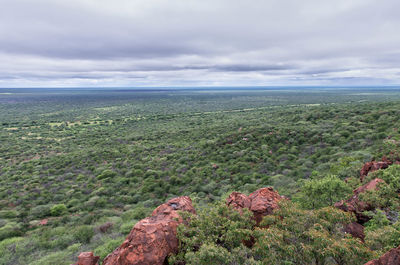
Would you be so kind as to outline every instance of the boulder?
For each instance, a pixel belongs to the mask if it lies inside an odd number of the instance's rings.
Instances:
[[[333,205],[337,208],[347,212],[353,212],[357,218],[357,223],[362,224],[366,222],[371,218],[363,214],[364,211],[368,211],[373,210],[369,204],[360,200],[359,198],[359,194],[369,190],[376,190],[379,183],[384,183],[384,180],[377,178],[375,178],[375,179],[364,185],[358,188],[353,191],[353,196],[347,200],[343,200],[336,203]]]
[[[283,197],[271,187],[259,189],[247,196],[243,194],[238,192],[234,192],[230,194],[226,201],[227,205],[232,207],[237,210],[241,211],[243,208],[247,208],[253,212],[255,221],[256,221],[257,225],[261,222],[263,216],[270,214],[278,207],[278,203]]]
[[[239,192],[232,192],[228,197],[226,201],[227,205],[241,212],[243,208],[247,208],[250,209],[251,205],[251,200],[245,195]]]
[[[258,190],[257,190],[249,195],[249,198],[251,202],[250,210],[254,213],[254,215],[257,225],[261,222],[263,216],[267,215],[272,214],[274,209],[278,208],[278,203],[283,197],[278,194],[278,192],[274,191],[272,187],[268,187],[266,188],[262,188]]]
[[[399,265],[400,263],[400,245],[399,247],[391,249],[391,250],[387,252],[382,256],[378,259],[374,259],[364,264],[367,265]]]
[[[93,252],[82,252],[78,257],[78,262],[75,264],[73,265],[98,265],[99,256],[94,256]]]
[[[186,196],[172,199],[156,208],[153,212],[151,216],[142,220],[135,225],[126,239],[122,244],[104,259],[103,265],[163,265],[169,254],[178,252],[178,240],[176,236],[176,232],[177,226],[184,222],[177,211],[187,211],[195,214],[195,209],[193,208],[191,199]]]
[[[385,169],[389,167],[392,163],[393,162],[389,161],[385,156],[384,158],[383,156],[382,161],[376,162],[378,161],[373,161],[365,163],[360,171],[360,177],[361,181],[364,181],[364,179],[368,174],[368,173],[376,171],[380,169]]]
[[[364,242],[365,235],[364,232],[364,227],[360,224],[356,222],[352,222],[354,223],[348,224],[344,226],[342,231],[346,233],[351,234],[354,238],[358,238],[361,239],[362,242]]]

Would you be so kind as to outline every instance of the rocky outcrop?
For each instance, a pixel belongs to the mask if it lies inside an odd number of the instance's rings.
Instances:
[[[247,208],[250,209],[251,205],[251,201],[248,196],[239,192],[232,192],[228,197],[226,201],[227,205],[241,212],[243,208]]]
[[[230,194],[226,201],[227,205],[232,207],[240,211],[244,208],[248,208],[249,210],[253,212],[255,221],[256,221],[257,225],[261,222],[263,216],[270,214],[278,207],[278,203],[283,197],[277,192],[270,187],[259,189],[247,196],[243,194],[238,192],[234,192]]]
[[[153,212],[151,216],[142,220],[135,225],[126,239],[121,246],[116,249],[103,260],[103,265],[160,265],[164,264],[166,259],[169,254],[178,252],[178,240],[176,236],[176,232],[177,226],[184,222],[177,211],[187,211],[195,214],[195,209],[193,208],[191,199],[185,196],[172,199],[156,208]]]
[[[391,250],[387,252],[382,256],[378,259],[372,260],[366,263],[365,265],[399,265],[400,263],[400,245],[399,247],[391,249]]]
[[[373,161],[365,163],[360,171],[360,176],[361,182],[363,182],[365,177],[371,172],[373,172],[381,169],[385,169],[389,167],[392,163],[392,161],[389,161],[385,156],[384,158],[383,156],[382,161],[376,162],[378,161]]]
[[[78,262],[73,265],[98,265],[99,257],[100,256],[94,256],[93,252],[82,252],[78,257]]]
[[[358,188],[353,191],[353,196],[347,200],[343,200],[334,204],[334,206],[344,211],[349,212],[353,212],[357,218],[357,223],[362,224],[366,222],[371,218],[363,214],[364,211],[368,211],[373,210],[369,204],[360,200],[359,197],[360,194],[369,190],[376,190],[378,186],[379,183],[384,183],[384,180],[377,178],[375,178],[375,179],[364,185]]]

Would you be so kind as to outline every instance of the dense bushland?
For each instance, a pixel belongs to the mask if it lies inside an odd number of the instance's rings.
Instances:
[[[55,259],[70,264],[79,251],[92,250],[103,257],[121,243],[136,221],[148,215],[152,208],[175,196],[190,195],[201,208],[220,200],[230,191],[252,192],[258,188],[270,185],[294,201],[288,207],[306,219],[311,208],[332,212],[332,217],[337,214],[330,206],[336,201],[347,197],[359,184],[358,173],[363,163],[390,153],[399,148],[400,102],[387,100],[400,96],[392,91],[376,96],[349,91],[338,93],[334,91],[277,91],[217,91],[205,93],[196,91],[142,92],[66,92],[52,93],[48,91],[30,95],[23,93],[2,96],[0,100],[0,169],[0,264],[54,264]],[[367,244],[378,253],[398,243],[395,237],[383,236],[389,231],[397,233],[398,202],[390,195],[398,191],[396,167],[392,166],[390,170],[377,174],[389,184],[377,192],[366,195],[368,200],[382,208],[393,212],[394,220],[389,220],[378,212],[374,213],[366,239]],[[199,255],[217,247],[215,256],[229,250],[233,259],[244,254],[260,261],[261,254],[247,250],[233,242],[229,248],[217,244],[210,238],[198,254],[178,257],[198,261]],[[321,231],[334,240],[340,240],[331,228],[322,226]],[[276,259],[281,259],[286,250],[276,250]],[[292,232],[297,236],[312,233],[305,230]],[[282,228],[271,221],[277,233],[283,233]],[[298,259],[314,254],[296,253]],[[275,245],[285,247],[277,237]],[[322,222],[318,216],[309,222]],[[236,240],[247,235],[243,226],[243,233]]]

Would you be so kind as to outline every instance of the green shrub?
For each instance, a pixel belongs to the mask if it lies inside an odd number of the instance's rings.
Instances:
[[[123,235],[127,235],[131,231],[133,227],[137,222],[137,220],[132,220],[132,221],[122,224],[119,230]]]
[[[54,264],[61,265],[69,265],[74,263],[74,262],[71,258],[71,254],[67,251],[60,251],[52,253],[51,253],[29,264],[34,265],[56,265]]]
[[[40,205],[32,208],[30,213],[33,217],[38,218],[43,218],[50,215],[51,213],[51,206],[49,205]]]
[[[54,216],[60,216],[66,213],[67,211],[67,207],[63,204],[57,204],[53,206],[50,210],[51,215]]]
[[[5,218],[9,219],[16,218],[18,215],[18,211],[14,210],[1,210],[0,213],[0,218]]]
[[[0,242],[0,264],[17,264],[17,257],[15,251],[17,243],[22,241],[27,239],[25,239],[21,237],[14,237],[12,238],[5,239],[1,241]]]
[[[115,172],[111,170],[107,169],[108,170],[105,170],[100,174],[96,177],[101,180],[101,179],[105,179],[112,178],[116,176],[116,172]]]
[[[140,220],[148,216],[152,211],[151,209],[141,206],[139,206],[127,211],[122,214],[121,217],[124,221]]]
[[[103,245],[99,246],[94,250],[94,254],[100,256],[100,260],[104,259],[108,254],[109,254],[116,248],[120,245],[121,245],[125,238],[123,237],[115,239],[107,239],[105,243]]]
[[[352,189],[343,181],[336,176],[328,176],[321,179],[313,179],[305,182],[301,189],[300,193],[298,195],[298,199],[302,207],[310,209],[315,208],[319,208],[332,205],[336,202],[342,199],[345,199],[351,195]]]
[[[377,251],[377,255],[381,255],[389,250],[396,247],[400,245],[400,223],[396,223],[395,225],[382,226],[378,228],[374,229],[367,229],[366,231],[365,242],[368,247],[373,250]]]
[[[180,251],[177,255],[170,258],[170,264],[185,262],[192,264],[232,264],[227,262],[234,262],[233,264],[243,264],[245,263],[237,263],[244,258],[233,254],[236,253],[242,253],[243,251],[232,251],[239,249],[247,249],[245,252],[249,250],[241,243],[246,240],[249,241],[251,238],[254,221],[249,218],[253,215],[245,208],[242,214],[228,206],[223,202],[219,202],[200,210],[197,215],[193,215],[186,213],[182,213],[183,218],[190,224],[188,226],[182,225],[178,226],[177,234],[180,244]],[[216,259],[216,263],[209,263],[211,259]],[[202,249],[202,251],[195,251],[198,249]]]
[[[280,208],[275,211],[273,215],[266,216],[261,223],[261,227],[268,227],[268,229],[255,229],[254,236],[256,242],[252,249],[254,256],[264,264],[326,264],[330,259],[335,261],[335,264],[363,264],[373,257],[373,253],[357,239],[353,238],[349,235],[345,236],[341,231],[342,225],[354,221],[351,215],[333,207],[327,207],[316,210],[304,210],[299,208],[298,205],[292,202],[284,200],[280,202]]]
[[[89,243],[94,234],[94,228],[90,226],[86,225],[82,226],[75,227],[73,233],[73,237],[77,240],[82,243]]]
[[[20,236],[23,234],[20,224],[19,224],[15,222],[9,222],[4,226],[0,228],[0,241],[5,239],[8,238]]]

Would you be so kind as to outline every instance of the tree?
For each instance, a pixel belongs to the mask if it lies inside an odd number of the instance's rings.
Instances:
[[[310,180],[304,183],[298,196],[298,200],[304,208],[320,208],[326,206],[332,205],[339,200],[347,198],[351,193],[352,189],[343,181],[336,176],[331,175],[320,179],[316,179]]]

